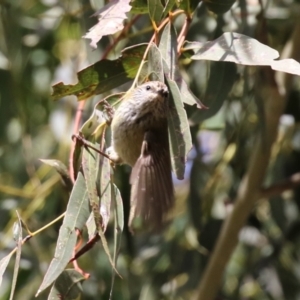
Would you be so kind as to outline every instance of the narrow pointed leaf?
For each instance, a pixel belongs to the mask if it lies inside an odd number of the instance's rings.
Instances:
[[[37,292],[37,296],[45,289],[53,283],[63,271],[70,260],[72,256],[74,248],[75,247],[77,238],[75,230],[77,228],[81,231],[86,221],[90,212],[88,204],[88,195],[83,175],[79,172],[71,194],[67,208],[65,217],[62,225],[59,231],[59,235],[56,247],[55,254],[45,275],[42,283]]]
[[[174,80],[175,72],[175,68],[177,64],[177,36],[174,28],[169,22],[165,27],[164,29],[160,40],[159,49],[161,53],[162,57],[167,64],[168,68],[169,68],[168,72],[168,77],[172,80]]]
[[[97,176],[96,176],[98,171],[97,167],[98,165],[97,154],[94,150],[90,149],[83,149],[82,164],[86,182],[90,203],[91,208],[93,213],[94,220],[96,228],[101,240],[103,248],[108,257],[110,263],[117,274],[119,274],[115,267],[113,260],[110,254],[106,238],[105,237],[103,229],[103,219],[100,213],[100,201],[97,190],[96,184]]]
[[[117,259],[121,244],[121,239],[124,226],[124,217],[123,202],[121,197],[120,192],[116,185],[112,185],[112,196],[114,204],[114,235],[114,261],[115,267],[117,264]],[[112,281],[110,295],[110,299],[112,299],[113,288],[114,284],[115,277],[115,273],[113,273],[112,277]]]
[[[99,184],[100,206],[100,214],[102,218],[102,224],[104,231],[105,231],[110,218],[111,201],[112,197],[111,188],[111,168],[110,163],[108,159],[104,157],[101,157],[98,177],[100,180]]]
[[[178,179],[183,179],[184,177],[186,159],[188,154],[192,147],[192,143],[189,125],[186,113],[182,104],[180,92],[175,82],[166,76],[166,83],[168,86],[170,93],[170,110],[168,118],[169,133],[169,137],[171,154],[172,168]]]
[[[19,270],[21,256],[22,244],[22,222],[18,213],[17,211],[18,221],[16,222],[17,230],[17,235],[15,239],[17,243],[16,259],[15,261],[13,277],[12,281],[12,285],[10,295],[10,300],[13,300],[14,296],[15,289],[17,281],[17,278]]]
[[[1,259],[0,262],[0,287],[1,287],[3,276],[9,262],[12,256],[12,253],[9,254]]]
[[[193,105],[196,104],[198,108],[202,109],[206,108],[200,100],[193,94],[184,80],[181,75],[177,62],[177,38],[175,30],[171,24],[167,24],[163,32],[160,42],[159,49],[161,52],[163,59],[165,63],[164,68],[164,72],[167,73],[170,78],[175,81],[178,87],[181,94],[181,98],[183,102],[189,105]]]
[[[152,44],[148,55],[148,74],[149,74],[152,81],[159,81],[163,82],[164,80],[163,65],[161,52],[160,51],[155,44]]]

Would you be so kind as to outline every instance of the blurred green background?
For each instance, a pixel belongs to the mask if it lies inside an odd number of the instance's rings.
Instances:
[[[97,21],[89,16],[104,5],[104,1],[72,0],[1,0],[0,5],[0,234],[0,259],[16,247],[12,235],[12,227],[17,218],[16,209],[32,231],[37,230],[65,211],[69,196],[54,169],[39,162],[40,158],[58,159],[68,165],[74,118],[78,104],[72,95],[57,102],[50,101],[51,85],[61,81],[67,84],[77,83],[76,72],[101,59],[114,37],[103,37],[96,50],[92,50],[89,41],[81,38]],[[198,118],[191,130],[195,147],[190,153],[185,180],[175,181],[177,204],[166,228],[161,234],[140,234],[134,237],[125,229],[117,268],[124,278],[116,277],[113,299],[190,299],[200,279],[224,219],[232,208],[239,184],[246,170],[253,147],[254,137],[259,129],[264,126],[264,101],[255,94],[256,69],[222,63],[192,61],[182,55],[179,61],[182,73],[195,95],[201,99],[207,86],[219,93],[214,95],[214,102],[203,102],[210,108],[206,120]],[[226,269],[218,299],[300,299],[300,189],[296,188],[274,196],[261,199],[240,234],[239,243]],[[269,185],[300,171],[300,77],[289,77],[286,81],[288,100],[285,113],[280,120],[279,134],[270,157],[268,173],[262,185]],[[260,25],[260,2],[255,0],[236,1],[226,14],[214,14],[202,3],[197,7],[186,40],[195,41],[213,40],[224,31],[236,31],[254,37]],[[33,299],[54,254],[60,221],[33,238],[23,246],[15,299]],[[269,45],[282,53],[287,50],[296,60],[300,61],[300,2],[296,0],[263,1]],[[80,266],[92,276],[83,284],[83,299],[109,299],[112,269],[100,243],[79,260]],[[124,47],[151,40],[152,31],[148,15],[142,15],[130,28],[128,33],[109,54],[110,59],[117,58]],[[115,177],[123,197],[126,215],[129,210],[129,167],[119,167]],[[9,299],[14,260],[12,259],[5,273],[0,291],[0,299]],[[84,121],[90,116],[93,105],[105,95],[99,95],[87,100],[84,109]],[[113,226],[109,225],[106,235],[110,246],[113,247]],[[186,107],[189,116],[195,118],[195,107]],[[47,299],[46,291],[36,299]],[[175,26],[181,26],[180,19],[175,21]],[[119,90],[126,90],[126,85]]]

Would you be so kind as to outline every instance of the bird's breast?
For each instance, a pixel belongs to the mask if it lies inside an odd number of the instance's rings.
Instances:
[[[162,129],[163,131],[166,124],[166,119],[156,119],[150,114],[139,117],[137,116],[128,118],[126,115],[119,115],[119,114],[114,117],[112,124],[112,144],[114,149],[124,163],[128,164],[131,166],[133,166],[141,154],[141,150],[145,132],[151,130],[155,130]]]

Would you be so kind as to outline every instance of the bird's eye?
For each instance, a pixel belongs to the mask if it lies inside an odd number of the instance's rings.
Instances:
[[[146,89],[147,91],[151,89],[152,88],[148,85],[147,84]]]

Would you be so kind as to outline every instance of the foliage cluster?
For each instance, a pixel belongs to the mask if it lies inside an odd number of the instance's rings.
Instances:
[[[0,299],[40,299],[167,299],[298,299],[300,291],[299,278],[299,240],[298,235],[300,206],[299,197],[299,105],[300,45],[299,0],[270,1],[196,0],[130,0],[94,1],[17,0],[1,2],[0,45],[0,224],[1,231]],[[112,170],[107,158],[98,155],[96,151],[71,140],[72,133],[78,133],[96,149],[104,151],[109,141],[110,108],[117,106],[125,92],[147,80],[165,81],[169,88],[172,109],[168,121],[177,203],[163,231],[159,234],[142,232],[132,236],[127,227],[129,207],[129,167],[123,166]],[[65,269],[83,241],[89,251],[79,258],[75,269]],[[94,10],[99,23],[89,17]],[[15,267],[12,257],[16,252]]]

